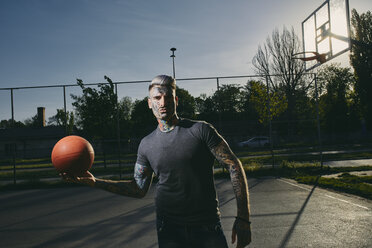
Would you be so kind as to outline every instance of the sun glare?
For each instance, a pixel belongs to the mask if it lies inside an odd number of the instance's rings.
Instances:
[[[347,0],[330,0],[325,2],[306,19],[303,23],[303,32],[304,52],[311,52],[326,53],[328,58],[327,60],[337,56],[348,50],[350,48],[349,33],[348,7]],[[309,68],[317,63],[313,61],[306,62],[306,67]],[[306,57],[311,56],[311,54],[307,54]]]
[[[349,48],[349,35],[348,24],[345,0],[330,0],[330,10],[331,14],[330,18],[331,28],[331,33],[338,37],[331,37],[332,52],[334,56],[344,50]]]

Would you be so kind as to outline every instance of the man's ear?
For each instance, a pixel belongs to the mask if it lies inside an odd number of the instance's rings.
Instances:
[[[150,98],[146,99],[148,100],[148,105],[149,109],[152,109],[152,105],[151,100]]]

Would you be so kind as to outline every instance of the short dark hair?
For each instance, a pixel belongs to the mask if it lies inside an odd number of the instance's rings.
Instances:
[[[173,77],[166,75],[158,75],[152,80],[149,86],[149,91],[155,86],[162,86],[169,87],[174,90],[176,90],[176,81]]]

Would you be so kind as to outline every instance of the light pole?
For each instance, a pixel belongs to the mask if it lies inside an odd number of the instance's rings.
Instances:
[[[170,49],[171,52],[172,50],[172,55],[170,57],[172,58],[173,66],[173,78],[175,78],[175,64],[174,60],[175,56],[174,53],[177,49],[173,47],[173,48]]]

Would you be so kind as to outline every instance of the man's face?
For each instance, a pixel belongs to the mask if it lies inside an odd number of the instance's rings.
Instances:
[[[150,109],[152,109],[154,115],[157,119],[164,120],[168,120],[174,116],[176,112],[176,107],[178,102],[178,98],[175,94],[175,90],[171,89],[170,87],[160,86],[155,86],[150,90],[149,95],[148,104]]]

